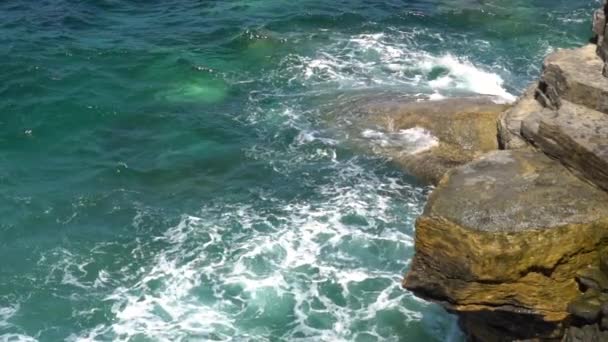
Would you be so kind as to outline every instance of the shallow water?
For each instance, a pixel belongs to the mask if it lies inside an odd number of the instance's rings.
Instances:
[[[436,306],[418,300],[398,286],[413,253],[413,222],[422,209],[429,189],[380,158],[351,149],[347,135],[327,121],[323,108],[337,108],[357,93],[396,92],[405,96],[428,96],[434,99],[471,93],[490,94],[510,102],[538,73],[543,56],[556,48],[582,45],[589,36],[591,12],[600,1],[426,0],[343,0],[339,1],[233,0],[210,1],[20,0],[0,3],[0,341],[458,341],[461,337],[453,319]],[[424,146],[424,134],[414,130],[389,139]]]

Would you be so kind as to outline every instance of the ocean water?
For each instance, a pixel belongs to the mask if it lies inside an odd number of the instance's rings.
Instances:
[[[415,298],[399,286],[413,254],[414,221],[431,189],[381,158],[352,147],[350,136],[326,118],[325,110],[339,108],[357,94],[395,93],[437,99],[465,94],[491,94],[504,101],[512,101],[539,73],[541,58],[556,48],[582,45],[589,38],[591,13],[600,0],[169,0],[159,1],[79,0],[0,0],[0,341],[461,341],[456,321],[439,307]],[[434,144],[432,136],[413,128],[387,138],[372,131],[360,132],[374,143],[396,142],[411,150]]]

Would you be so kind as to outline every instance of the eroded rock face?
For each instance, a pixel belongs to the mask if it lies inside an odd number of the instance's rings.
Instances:
[[[353,134],[361,136],[362,143],[373,147],[374,152],[387,157],[413,175],[425,181],[436,184],[448,170],[467,163],[484,153],[498,148],[496,120],[508,105],[495,103],[493,97],[464,97],[437,101],[387,100],[378,100],[360,101],[352,106],[358,113]]]
[[[583,292],[568,304],[568,311],[571,315],[570,325],[563,339],[564,342],[608,341],[608,250],[604,249],[600,251],[600,258],[599,263],[589,266],[578,271],[576,278]]]
[[[608,77],[608,38],[607,34],[606,34],[608,30],[606,17],[608,16],[608,1],[604,0],[602,7],[594,12],[593,21],[593,31],[596,39],[597,45],[597,53],[604,60],[603,74]]]
[[[581,48],[572,50],[559,50],[546,58],[544,64],[538,91],[537,98],[543,106],[552,109],[560,109],[561,101],[564,100],[608,114],[608,79],[602,75],[603,63],[596,53],[597,45],[590,44]]]
[[[562,336],[561,325],[568,316],[567,305],[581,293],[575,278],[577,271],[598,260],[598,248],[608,242],[608,194],[572,175],[564,166],[541,153],[527,150],[493,151],[477,160],[453,170],[441,182],[430,198],[424,213],[418,220],[416,226],[416,254],[404,283],[405,287],[421,297],[442,303],[449,310],[459,313],[463,325],[472,338],[484,341],[502,336],[507,340],[541,337],[546,338]]]
[[[603,7],[596,10],[593,15],[593,32],[595,36],[595,40],[600,48],[603,44],[606,26],[606,17],[605,8]]]
[[[526,91],[515,105],[501,114],[497,126],[499,144],[503,151],[490,152],[467,164],[456,167],[445,175],[430,198],[423,214],[416,222],[416,253],[403,285],[418,296],[440,303],[448,310],[458,315],[461,326],[472,341],[608,341],[608,76],[608,33],[606,21],[608,6],[606,1],[594,14],[593,29],[597,44],[571,50],[560,50],[547,57],[540,80]]]
[[[522,133],[527,139],[540,148],[546,153],[558,159],[563,163],[579,173],[585,178],[602,188],[608,191],[608,115],[588,108],[573,104],[567,101],[563,101],[560,109],[556,111],[542,111],[533,113],[524,120]]]
[[[500,115],[498,123],[498,132],[499,144],[501,149],[514,149],[525,148],[529,146],[528,142],[522,136],[521,130],[522,122],[531,114],[542,110],[543,108],[540,103],[536,100],[536,92],[538,84],[537,82],[530,86],[511,108],[507,109]]]

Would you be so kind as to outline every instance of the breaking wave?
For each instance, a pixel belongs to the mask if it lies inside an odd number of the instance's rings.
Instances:
[[[338,37],[321,49],[314,56],[289,56],[287,65],[292,74],[292,81],[300,81],[307,85],[327,87],[331,86],[340,89],[358,89],[397,86],[401,88],[405,93],[426,94],[434,99],[463,94],[479,94],[496,96],[504,102],[513,102],[516,97],[505,88],[504,81],[500,75],[487,69],[497,70],[495,66],[491,67],[476,65],[465,56],[457,56],[449,53],[436,55],[426,51],[416,44],[416,36],[425,33],[413,31],[409,33],[399,32],[355,35],[351,37]],[[434,39],[439,43],[444,39],[439,35],[434,35]]]

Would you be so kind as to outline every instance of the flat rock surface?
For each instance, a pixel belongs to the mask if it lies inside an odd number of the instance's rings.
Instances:
[[[603,62],[596,52],[598,46],[591,44],[578,49],[568,49],[558,50],[545,59],[543,72],[541,76],[541,90],[548,100],[546,104],[555,108],[559,108],[563,99],[608,114],[608,78],[602,76]]]
[[[493,97],[479,96],[447,99],[436,101],[413,101],[409,99],[378,97],[362,98],[343,106],[339,110],[343,114],[333,113],[337,116],[347,118],[351,139],[361,146],[371,149],[374,153],[387,157],[411,174],[422,180],[437,184],[446,172],[452,168],[465,164],[484,153],[498,148],[496,123],[499,115],[506,109],[508,105],[495,103]]]
[[[525,137],[539,147],[546,153],[558,159],[566,165],[577,171],[590,181],[608,191],[608,115],[563,100],[560,109],[556,111],[536,113],[525,120],[523,132]]]
[[[440,216],[468,229],[492,232],[515,232],[530,229],[548,229],[569,224],[589,222],[602,217],[608,217],[608,194],[577,178],[558,162],[538,152],[523,150],[490,152],[480,159],[456,169],[442,182],[429,199],[424,216]]]

